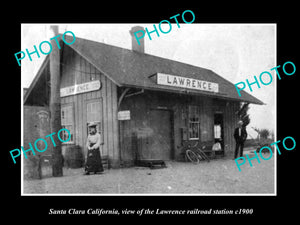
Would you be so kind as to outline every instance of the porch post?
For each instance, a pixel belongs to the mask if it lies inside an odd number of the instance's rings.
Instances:
[[[51,85],[50,94],[50,101],[49,105],[50,111],[50,123],[51,133],[55,132],[56,135],[53,135],[54,141],[57,146],[53,146],[52,157],[52,175],[55,177],[63,176],[63,159],[61,145],[61,141],[59,140],[57,135],[59,130],[61,129],[61,119],[60,115],[61,111],[60,104],[60,53],[56,43],[55,44],[55,39],[51,39],[51,44],[53,47],[52,51],[50,55],[50,81]],[[49,26],[53,31],[54,35],[57,36],[58,34],[58,26]]]

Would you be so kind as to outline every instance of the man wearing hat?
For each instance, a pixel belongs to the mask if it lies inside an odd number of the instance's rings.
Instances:
[[[244,143],[247,137],[247,133],[245,127],[244,128],[243,123],[240,119],[240,121],[238,121],[238,127],[235,129],[234,133],[234,137],[236,142],[236,146],[234,155],[234,159],[236,159],[238,155],[239,147],[240,149],[240,157],[244,156],[243,155],[243,151]]]
[[[89,123],[88,128],[89,126],[89,134],[87,140],[86,146],[88,150],[87,154],[87,158],[85,168],[85,173],[87,176],[90,172],[94,172],[95,175],[98,172],[102,173],[104,171],[101,159],[100,148],[101,142],[101,138],[100,134],[96,131],[96,123]]]

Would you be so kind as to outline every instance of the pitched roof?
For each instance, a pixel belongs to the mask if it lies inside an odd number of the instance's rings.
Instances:
[[[252,103],[257,104],[264,104],[263,102],[244,91],[241,91],[241,96],[239,96],[234,85],[230,82],[217,74],[211,70],[172,60],[144,53],[134,51],[110,45],[76,37],[76,41],[69,46],[88,61],[117,85],[121,87],[133,87],[159,91],[163,91],[208,96],[225,99]],[[219,84],[219,92],[217,93],[171,86],[157,84],[155,77],[156,73],[161,73],[212,82]],[[40,86],[46,83],[45,79],[47,74],[45,71],[49,63],[49,57],[46,58],[34,79],[24,97],[24,104],[27,104],[29,97],[34,89],[44,89]],[[29,104],[45,104],[47,96],[47,94],[38,92],[39,98]],[[65,36],[66,41],[69,43],[73,41],[72,37]]]
[[[110,45],[76,37],[76,41],[71,45],[68,45],[92,64],[100,71],[108,77],[119,86],[131,87],[135,87],[153,90],[205,95],[257,104],[264,104],[263,102],[251,95],[241,90],[241,97],[239,97],[235,87],[232,83],[217,74],[211,70],[172,60],[163,58]],[[201,80],[217,83],[219,84],[219,91],[218,93],[189,89],[185,89],[177,87],[161,85],[157,84],[155,79],[152,76],[158,73],[162,73],[174,75]],[[72,42],[72,37],[65,36],[67,42]]]

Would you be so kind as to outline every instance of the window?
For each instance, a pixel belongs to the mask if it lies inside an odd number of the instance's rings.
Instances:
[[[69,141],[63,143],[74,143],[74,137],[73,139],[74,129],[74,122],[73,109],[73,105],[67,105],[61,107],[61,122],[62,128],[65,128],[69,130],[71,134],[71,137]],[[63,130],[60,134],[61,138],[64,140],[65,140],[69,139],[69,135],[67,131]]]
[[[216,139],[220,139],[221,137],[221,125],[219,124],[215,124],[214,127],[214,138]]]
[[[200,134],[200,119],[199,114],[200,116],[200,111],[198,106],[191,106],[191,104],[188,108],[189,122],[189,139],[192,140],[199,140]]]
[[[215,112],[214,117],[214,139],[217,139],[221,140],[223,136],[223,113],[221,112]]]
[[[87,133],[88,131],[88,124],[92,122],[97,124],[96,128],[98,133],[102,132],[101,131],[101,124],[100,120],[101,116],[100,111],[100,101],[94,101],[92,102],[88,102],[87,105]]]

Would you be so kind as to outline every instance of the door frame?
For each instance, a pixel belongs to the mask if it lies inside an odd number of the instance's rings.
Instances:
[[[225,135],[224,130],[224,113],[219,111],[216,111],[214,112],[213,125],[217,124],[215,122],[215,118],[216,114],[221,115],[221,140],[222,140],[221,143],[222,151],[225,152],[224,145],[225,147],[224,138]],[[213,131],[215,132],[214,129],[213,127]],[[214,141],[215,141],[215,137],[214,137]],[[214,135],[214,134],[213,132],[213,137]]]
[[[170,160],[174,160],[175,158],[175,149],[174,130],[174,110],[166,107],[149,107],[149,114],[151,110],[166,111],[168,111],[170,114],[170,147]],[[148,119],[149,126],[151,126],[150,116],[149,115]],[[149,150],[148,147],[147,150]]]
[[[83,141],[83,147],[85,148],[86,141],[88,136],[88,132],[87,109],[87,104],[95,102],[99,102],[100,104],[100,111],[98,112],[100,115],[99,119],[101,120],[93,121],[94,122],[98,122],[100,123],[100,127],[99,127],[101,134],[101,142],[104,142],[105,139],[107,134],[106,133],[104,125],[103,106],[103,98],[101,97],[96,97],[94,98],[89,98],[84,100],[83,103],[84,106],[83,111],[82,125],[83,129],[82,131]],[[102,147],[101,150],[101,155],[107,155],[108,153]],[[97,132],[99,132],[98,129]]]

